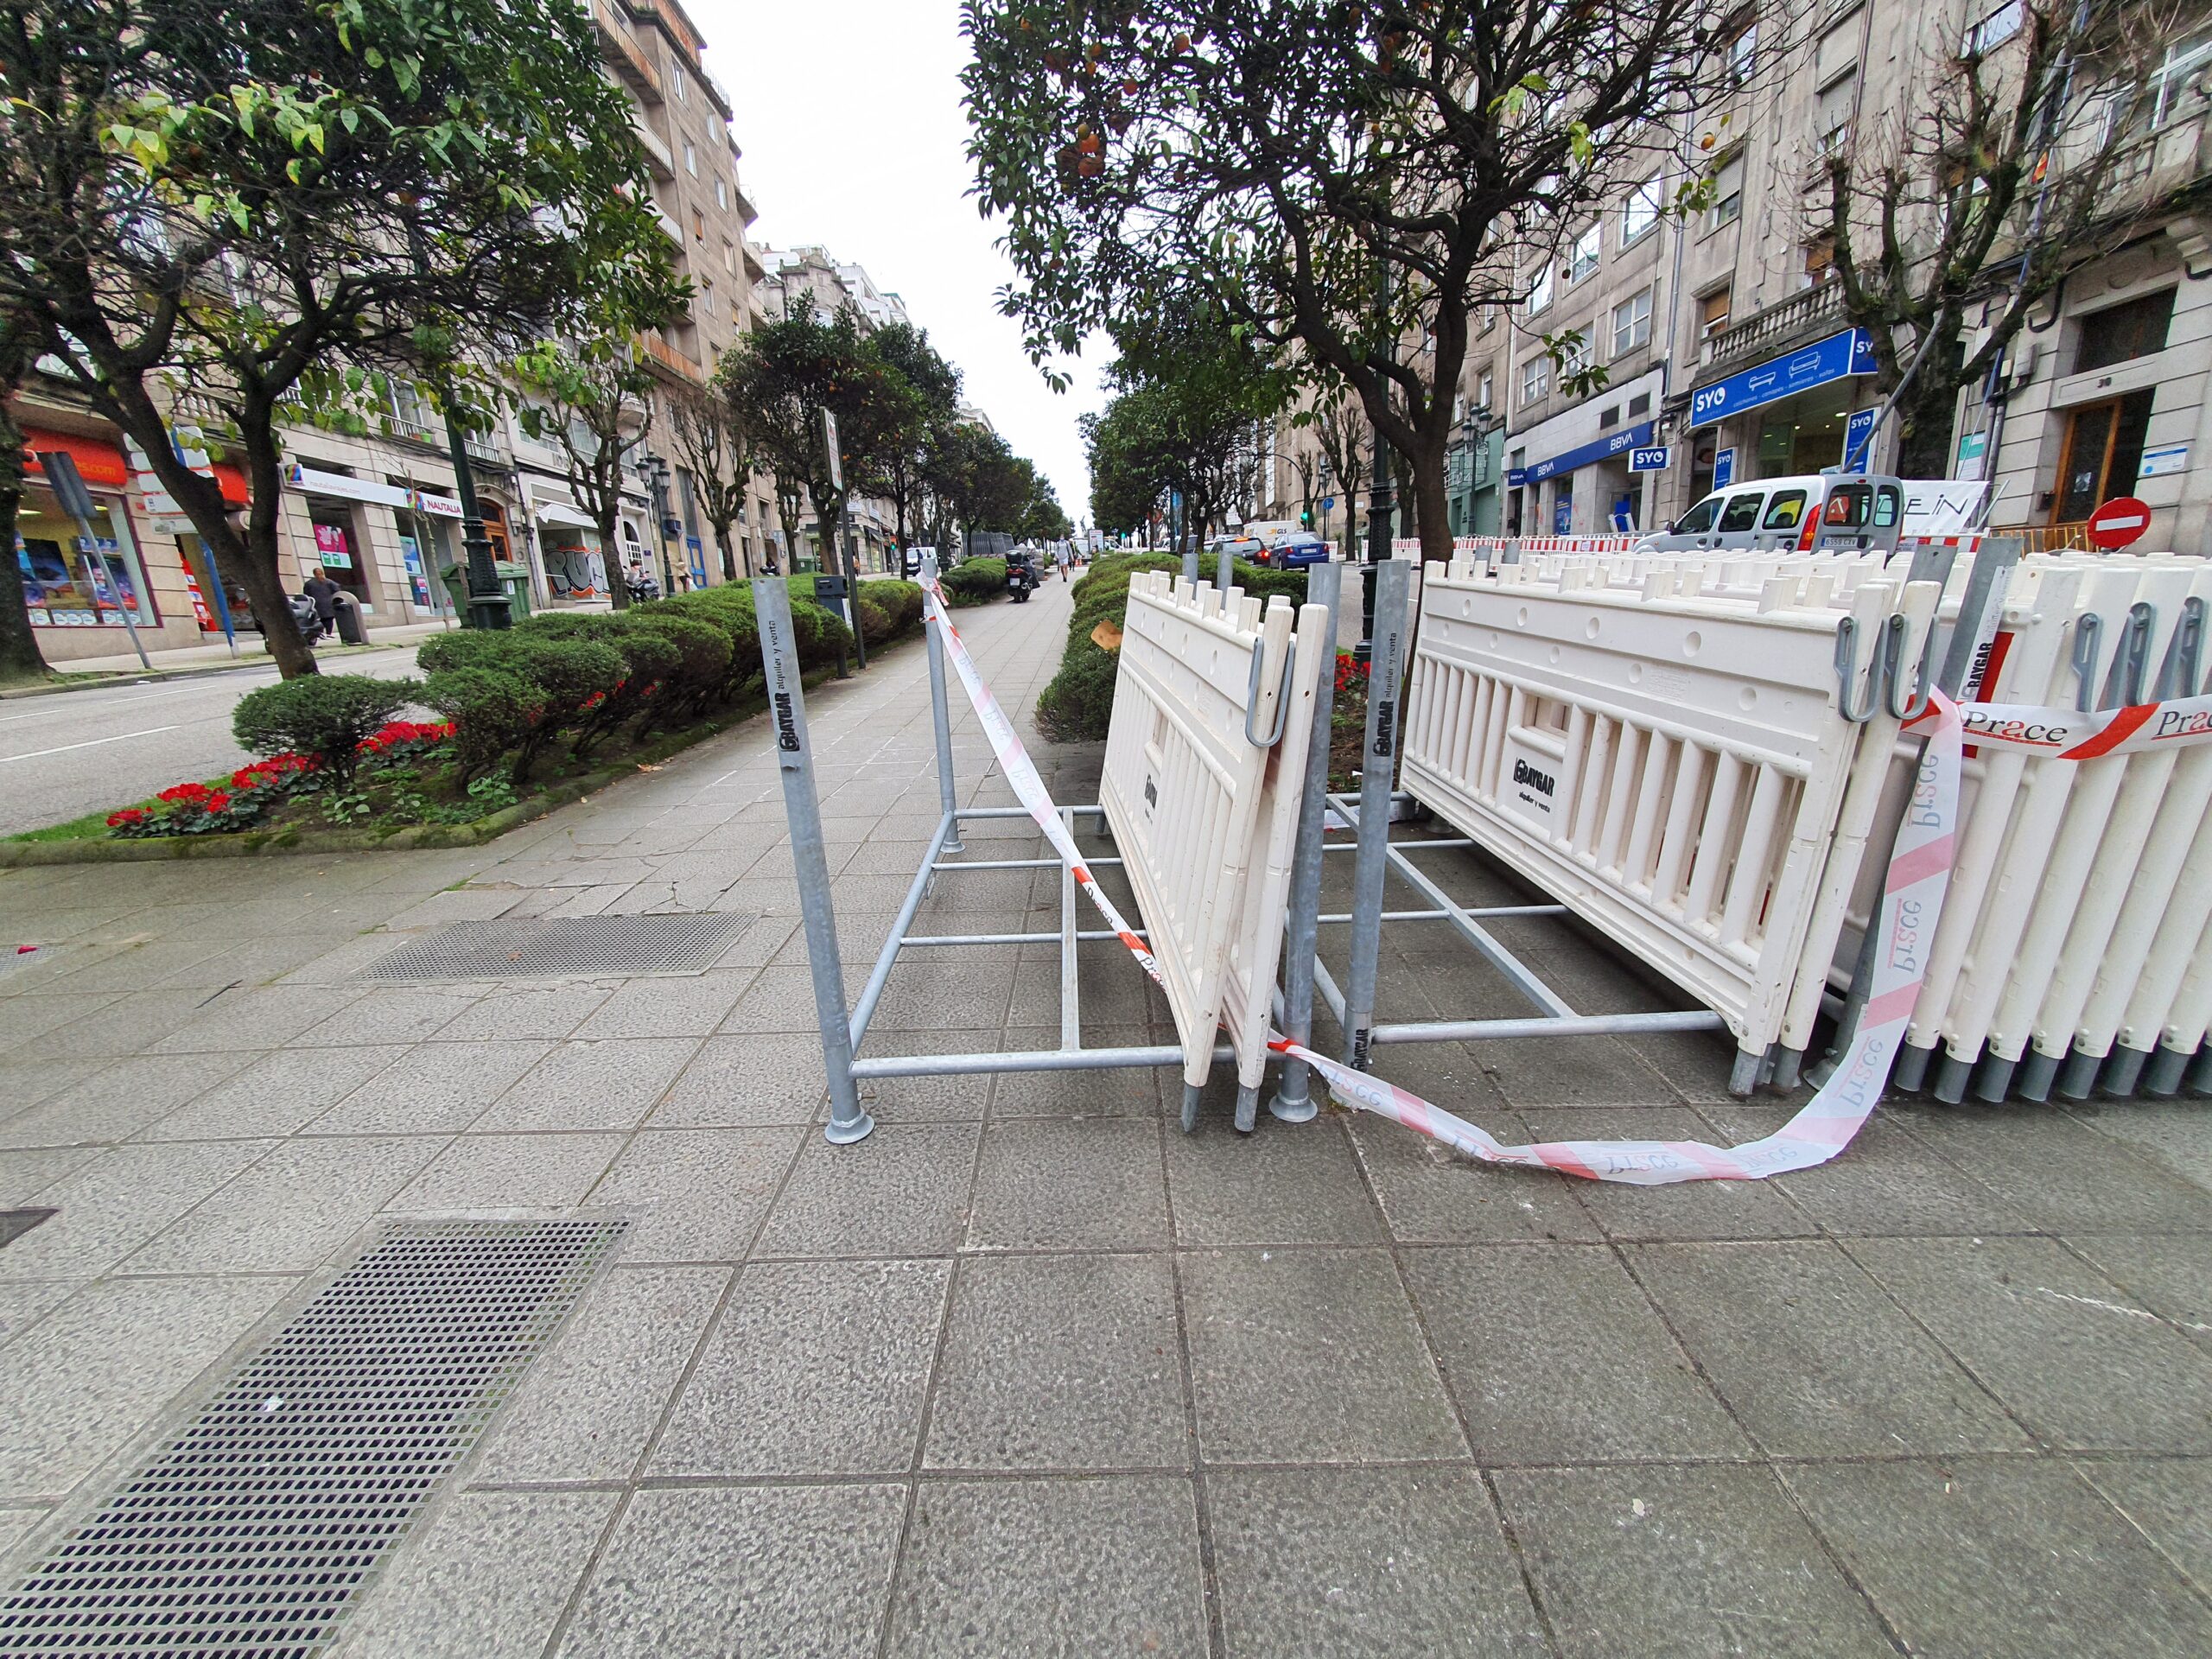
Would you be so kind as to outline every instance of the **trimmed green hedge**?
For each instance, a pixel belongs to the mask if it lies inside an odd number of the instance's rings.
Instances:
[[[239,700],[233,711],[233,735],[242,748],[264,757],[291,751],[312,756],[321,771],[341,782],[352,777],[359,758],[359,746],[416,699],[418,683],[411,679],[388,679],[369,676],[315,674],[283,681],[251,691]]]
[[[974,606],[1005,598],[1007,569],[1004,558],[982,557],[969,559],[942,575],[941,582],[950,602],[956,607]]]

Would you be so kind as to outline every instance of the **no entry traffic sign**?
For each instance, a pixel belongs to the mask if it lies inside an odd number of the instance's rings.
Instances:
[[[2086,523],[2086,536],[2092,546],[2110,551],[2124,547],[2140,538],[2149,528],[2151,508],[2139,499],[2124,496],[2108,500],[2096,509]]]

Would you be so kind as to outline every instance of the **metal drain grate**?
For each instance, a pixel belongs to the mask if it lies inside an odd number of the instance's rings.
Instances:
[[[699,974],[708,969],[733,939],[758,918],[755,912],[692,912],[457,923],[398,948],[368,965],[362,976],[380,981],[425,981]]]
[[[0,1607],[0,1655],[308,1655],[438,1484],[467,1452],[528,1363],[576,1300],[626,1222],[593,1220],[397,1223],[248,1363],[189,1427],[140,1469]]]

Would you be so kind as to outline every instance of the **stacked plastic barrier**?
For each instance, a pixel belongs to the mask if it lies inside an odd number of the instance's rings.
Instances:
[[[1147,571],[1131,582],[1100,794],[1101,807],[1120,849],[1185,1055],[1185,1084],[1202,1085],[1211,1066],[1215,1030],[1228,1007],[1242,1083],[1256,1089],[1266,1053],[1268,988],[1273,985],[1283,932],[1291,837],[1297,815],[1326,613],[1308,607],[1297,616],[1280,597],[1265,607],[1235,587],[1224,591]]]
[[[2175,1093],[2202,1046],[2212,1000],[2207,924],[2212,907],[2212,745],[2072,758],[2000,745],[1968,747],[1954,881],[1897,1071],[1901,1086],[1930,1086],[1939,1099],[2082,1097],[2099,1087],[2109,1093]],[[2212,570],[2202,559],[2064,552],[2027,558],[2012,575],[1977,696],[1984,702],[2092,712],[2207,695]]]
[[[1808,974],[1824,983],[1853,883],[1827,868],[1863,743],[1886,755],[1905,709],[1881,665],[1919,661],[1939,596],[1936,583],[1913,583],[1852,558],[1801,570],[1747,555],[1643,566],[1634,580],[1612,554],[1484,567],[1465,555],[1427,576],[1406,723],[1403,786],[1421,803],[1724,1018],[1752,1065],[1781,1038],[1792,994]],[[1860,816],[1871,821],[1879,778],[1861,781]]]

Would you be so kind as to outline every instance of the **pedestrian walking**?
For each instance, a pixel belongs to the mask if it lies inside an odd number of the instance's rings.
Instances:
[[[1072,556],[1071,544],[1064,541],[1055,545],[1054,558],[1060,577],[1064,583],[1068,581]]]
[[[336,619],[339,597],[345,590],[323,570],[320,570],[303,585],[302,594],[314,603],[321,634],[334,637],[337,634]]]

